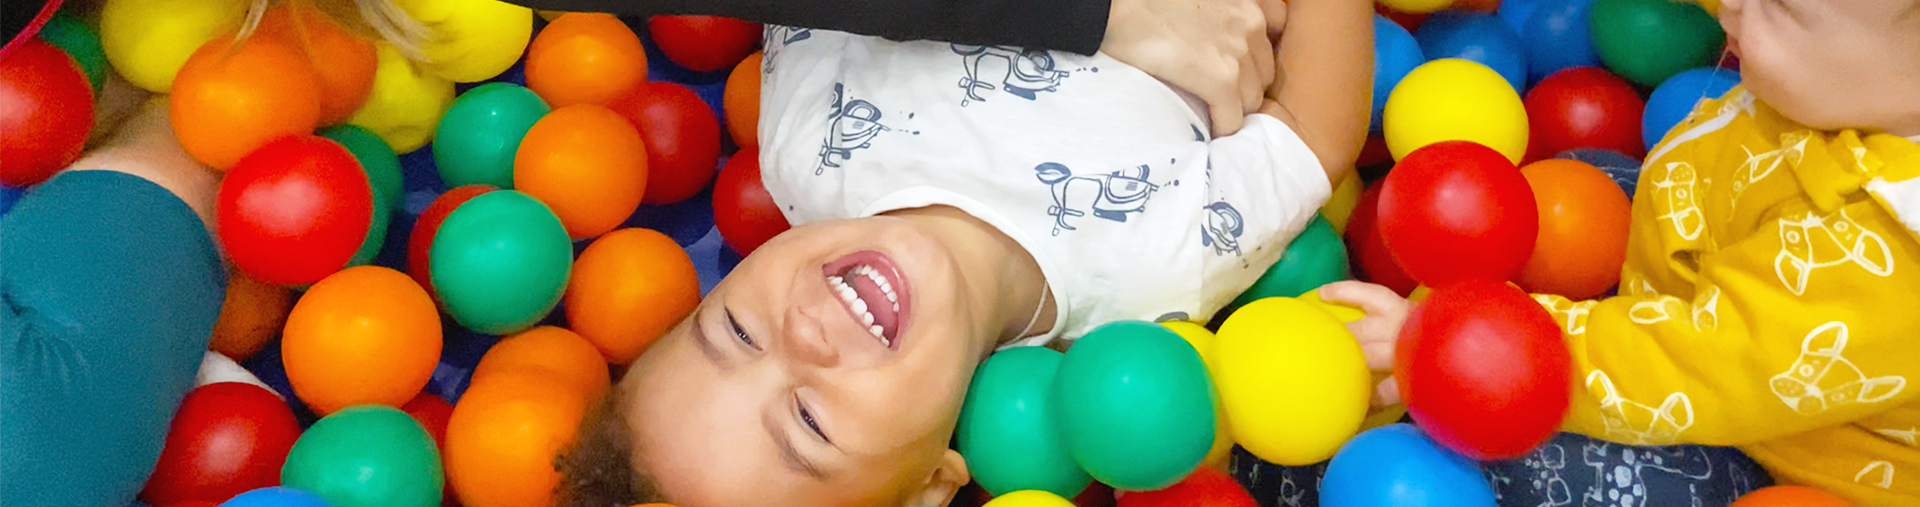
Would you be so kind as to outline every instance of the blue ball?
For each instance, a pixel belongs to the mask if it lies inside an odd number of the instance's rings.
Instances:
[[[1363,432],[1349,441],[1333,458],[1321,482],[1320,504],[1349,507],[1495,507],[1495,496],[1478,463],[1440,446],[1415,427],[1407,424],[1394,424]]]
[[[315,494],[287,487],[270,487],[250,491],[236,496],[221,504],[220,507],[329,507],[325,500]]]
[[[0,185],[0,216],[4,216],[24,193],[24,189]],[[1376,106],[1376,117],[1378,109]],[[1382,101],[1376,100],[1377,103]]]
[[[1529,83],[1535,83],[1554,73],[1567,68],[1586,66],[1600,66],[1601,62],[1591,42],[1589,31],[1588,13],[1593,0],[1539,0],[1538,8],[1531,15],[1519,33],[1529,52],[1527,56]]]
[[[1496,15],[1489,13],[1454,11],[1442,11],[1429,16],[1413,34],[1427,59],[1457,58],[1478,62],[1491,68],[1512,84],[1517,93],[1524,91],[1528,69],[1526,59],[1526,50],[1517,33]]]
[[[1643,139],[1649,152],[1653,151],[1654,147],[1668,132],[1682,121],[1701,100],[1718,99],[1741,82],[1736,71],[1711,67],[1702,67],[1685,71],[1670,77],[1656,88],[1647,101],[1643,119]]]
[[[1497,9],[1496,14],[1512,28],[1517,33],[1524,35],[1524,27],[1527,22],[1534,14],[1543,1],[1551,0],[1503,0]]]
[[[1382,127],[1382,113],[1391,91],[1411,71],[1426,62],[1423,52],[1411,33],[1400,25],[1383,16],[1376,15],[1374,24],[1376,52],[1371,115],[1371,131],[1378,132]]]

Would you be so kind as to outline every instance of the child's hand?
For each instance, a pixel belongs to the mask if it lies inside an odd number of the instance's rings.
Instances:
[[[1361,308],[1367,316],[1346,326],[1360,344],[1369,369],[1377,371],[1393,370],[1395,349],[1399,335],[1413,304],[1392,290],[1380,285],[1354,281],[1345,281],[1326,285],[1319,289],[1319,295],[1324,301],[1345,303]],[[1389,377],[1376,387],[1375,405],[1392,405],[1400,402],[1395,378]]]

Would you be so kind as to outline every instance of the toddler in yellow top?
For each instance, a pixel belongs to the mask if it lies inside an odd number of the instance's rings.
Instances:
[[[1819,487],[1864,506],[1920,505],[1920,384],[1920,333],[1920,133],[1920,0],[1725,0],[1719,15],[1731,52],[1741,56],[1744,87],[1702,104],[1655,149],[1644,166],[1633,205],[1628,255],[1618,296],[1592,302],[1536,295],[1561,323],[1575,361],[1574,398],[1563,429],[1632,445],[1698,444],[1739,447],[1782,482]],[[1354,327],[1376,364],[1391,364],[1390,353],[1408,304],[1383,288],[1350,282],[1327,287],[1322,295],[1362,305],[1372,316]],[[1384,400],[1395,398],[1390,381],[1382,386]]]

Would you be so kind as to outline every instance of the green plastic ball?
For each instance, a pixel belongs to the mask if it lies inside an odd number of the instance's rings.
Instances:
[[[362,245],[349,262],[348,267],[370,265],[384,246],[393,211],[399,206],[402,193],[402,178],[399,160],[391,147],[375,134],[361,126],[346,124],[323,129],[319,134],[344,146],[361,165],[369,181],[373,196],[374,210],[368,233]]]
[[[285,486],[317,494],[334,507],[438,507],[442,500],[444,477],[440,457],[430,434],[409,415],[393,407],[374,405],[364,405],[345,409],[319,420],[295,442],[282,469],[281,480]]]
[[[1289,244],[1280,261],[1271,266],[1255,283],[1233,301],[1223,313],[1230,314],[1233,310],[1253,301],[1270,297],[1297,297],[1327,284],[1348,279],[1350,266],[1347,249],[1340,235],[1324,217],[1317,215],[1305,230]]]
[[[63,50],[75,60],[93,88],[97,93],[101,88],[110,67],[98,34],[69,12],[63,10],[53,15],[38,35],[45,41]]]
[[[560,301],[570,273],[573,253],[571,241],[561,222],[549,208],[529,195],[517,191],[501,190],[478,196],[457,207],[442,223],[429,250],[430,279],[447,310],[459,324],[483,334],[504,335],[530,327],[546,316]]]
[[[516,153],[522,140],[537,121],[550,111],[550,106],[531,90],[511,83],[490,83],[470,89],[454,101],[441,120],[432,145],[434,159],[444,183],[450,188],[474,184],[488,184],[503,189],[514,188],[513,170]]]
[[[1216,421],[1211,382],[1200,355],[1187,341],[1166,327],[1142,321],[1122,321],[1100,326],[1080,339],[1065,355],[1054,382],[1053,401],[1070,454],[1093,478],[1121,490],[1145,491],[1158,490],[1177,483],[1199,465],[1213,444]]]
[[[1594,0],[1589,13],[1589,28],[1594,48],[1606,66],[1619,75],[1644,86],[1656,86],[1675,74],[1692,68],[1713,65],[1725,42],[1725,34],[1715,18],[1697,3],[1674,0]]]
[[[976,371],[969,388],[957,430],[958,447],[974,479],[990,493],[996,496],[1023,490],[1041,490],[1065,497],[1072,497],[1087,487],[1092,479],[1075,461],[1068,451],[1051,404],[1053,384],[1064,356],[1059,352],[1042,347],[1018,347],[993,354]]]

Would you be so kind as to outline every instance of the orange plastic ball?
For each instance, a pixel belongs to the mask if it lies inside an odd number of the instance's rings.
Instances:
[[[1759,489],[1737,499],[1730,507],[1853,507],[1850,503],[1824,491],[1810,487],[1785,485],[1787,486],[1775,486]]]
[[[727,130],[738,147],[758,147],[757,125],[760,114],[761,85],[763,53],[757,51],[738,64],[729,76],[724,90],[723,103]]]
[[[534,369],[511,369],[476,379],[459,401],[448,424],[443,458],[446,476],[460,499],[470,507],[543,507],[553,505],[553,493],[561,478],[552,465],[556,455],[572,445],[589,400],[582,396],[562,394],[571,389],[566,380]]]
[[[564,299],[567,318],[575,331],[593,343],[611,364],[626,364],[639,357],[650,344],[664,335],[694,310],[700,299],[700,288],[695,268],[685,251],[670,237],[650,229],[630,228],[609,233],[590,244],[575,262]]]
[[[608,105],[630,93],[647,79],[648,62],[638,36],[624,23],[612,15],[601,13],[569,13],[561,16],[539,32],[529,47],[525,66],[527,86],[555,108],[578,104]]]
[[[287,2],[275,5],[267,11],[256,30],[256,37],[275,37],[303,52],[318,75],[321,92],[321,124],[334,124],[346,120],[365,102],[372,88],[377,62],[375,46],[371,40],[351,32],[332,17],[310,3]]]
[[[1578,161],[1556,159],[1537,162],[1524,167],[1522,172],[1533,192],[1539,215],[1539,231],[1533,253],[1515,279],[1528,292],[1556,294],[1576,299],[1589,299],[1600,295],[1618,282],[1625,259],[1631,211],[1628,197],[1610,177],[1595,167]]]
[[[488,350],[474,370],[473,377],[476,382],[496,372],[525,368],[542,369],[566,380],[575,388],[574,392],[585,395],[591,400],[605,393],[611,383],[606,361],[595,346],[574,332],[559,327],[541,326],[504,339]]]
[[[321,94],[318,73],[299,50],[273,37],[250,38],[235,47],[231,36],[213,39],[191,55],[176,76],[168,105],[174,133],[185,151],[201,163],[222,171],[234,165],[239,159],[275,138],[298,134],[310,134],[319,125]]]
[[[236,268],[230,268],[226,296],[208,348],[241,362],[256,353],[285,327],[293,302],[289,290],[281,286],[260,281]]]
[[[293,308],[282,339],[282,358],[295,394],[321,416],[353,405],[376,404],[398,407],[412,399],[426,384],[438,362],[442,348],[441,325],[435,304],[423,290],[405,274],[384,267],[364,266],[340,271],[314,284]]]
[[[546,204],[558,217],[574,240],[589,238],[613,230],[633,214],[645,194],[648,168],[645,147],[636,128],[620,115],[604,107],[585,103],[554,109],[534,124],[522,140],[515,157],[514,187]]]

